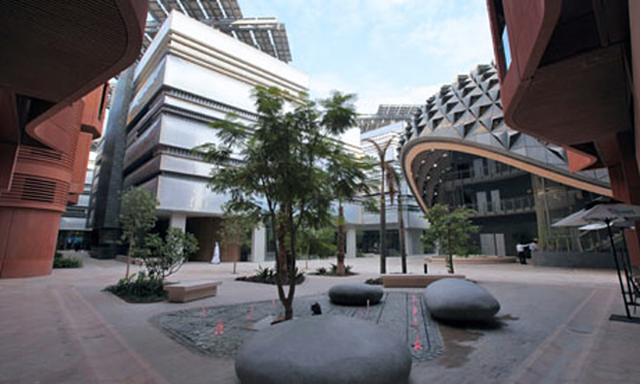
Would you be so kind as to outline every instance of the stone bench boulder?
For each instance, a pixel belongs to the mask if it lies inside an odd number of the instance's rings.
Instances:
[[[427,307],[433,317],[440,320],[458,322],[485,322],[491,320],[500,309],[500,304],[489,291],[479,285],[467,280],[461,279],[443,279],[430,284],[424,291],[424,299]]]
[[[184,303],[202,298],[213,296],[216,296],[217,292],[217,287],[223,283],[219,281],[205,280],[200,280],[196,281],[192,281],[175,283],[176,284],[165,285],[163,289],[168,292],[168,298],[170,302]]]
[[[372,384],[381,383],[407,383],[411,370],[412,358],[409,348],[402,338],[390,333],[382,327],[371,322],[340,316],[325,315],[294,320],[274,325],[249,337],[239,350],[235,362],[236,373],[242,384],[301,383],[309,384],[332,383]]]
[[[367,305],[367,300],[371,306],[379,303],[383,296],[384,290],[380,287],[362,283],[351,283],[349,284],[341,284],[333,286],[329,291],[329,297],[332,303],[340,305],[359,306]]]

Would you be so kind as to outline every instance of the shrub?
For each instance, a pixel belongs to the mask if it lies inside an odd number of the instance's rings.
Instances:
[[[366,280],[365,283],[365,284],[374,285],[381,285],[383,284],[381,276],[377,278],[371,278]]]
[[[79,259],[71,257],[67,258],[63,258],[61,254],[56,252],[55,256],[54,254],[53,268],[61,268],[59,269],[68,268],[81,268],[83,265],[83,261]]]
[[[323,267],[318,268],[311,274],[315,275],[322,276],[338,276],[337,273],[337,265],[331,263],[329,269]],[[357,274],[353,272],[352,271],[353,266],[347,265],[345,265],[345,275],[343,276],[351,276]]]
[[[155,278],[148,276],[143,272],[137,274],[134,274],[127,278],[120,279],[117,284],[106,287],[104,290],[114,294],[126,301],[135,303],[146,302],[154,302],[166,300],[167,294],[163,289],[164,284],[162,279]]]
[[[237,281],[244,281],[275,285],[277,284],[278,276],[277,272],[273,269],[267,268],[258,268],[255,275],[251,276],[244,276],[236,278]],[[299,271],[297,267],[296,272],[295,284],[298,285],[303,283],[305,279],[304,272]],[[288,279],[285,278],[285,284],[288,284]]]
[[[193,253],[197,252],[199,248],[197,239],[193,234],[184,232],[177,228],[171,227],[168,230],[164,240],[158,234],[151,234],[146,237],[145,240],[148,251],[140,252],[140,256],[143,260],[144,265],[150,278],[162,280],[179,270],[184,263]]]

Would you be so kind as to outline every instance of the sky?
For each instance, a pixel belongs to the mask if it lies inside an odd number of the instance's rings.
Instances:
[[[379,104],[422,104],[443,85],[452,83],[458,74],[467,74],[478,64],[491,63],[493,56],[488,17],[485,0],[237,0],[245,17],[277,17],[280,22],[285,24],[293,58],[292,65],[310,75],[310,93],[313,98],[325,97],[333,90],[357,94],[356,106],[359,114],[375,113]]]

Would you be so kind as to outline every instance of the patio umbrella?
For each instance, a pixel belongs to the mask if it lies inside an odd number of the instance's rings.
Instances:
[[[628,227],[632,226],[634,221],[640,220],[640,206],[625,204],[609,198],[602,198],[593,201],[585,206],[583,209],[568,216],[552,225],[554,227],[567,227],[576,226],[591,230],[596,229],[606,228],[608,235],[617,272],[618,278],[628,320],[632,319],[629,309],[629,305],[636,305],[633,298],[636,287],[631,276],[630,263],[623,260],[625,274],[627,282],[627,292],[625,290],[615,246],[611,226]],[[612,319],[618,320],[618,318],[613,314]],[[628,292],[630,300],[628,302],[626,296]]]

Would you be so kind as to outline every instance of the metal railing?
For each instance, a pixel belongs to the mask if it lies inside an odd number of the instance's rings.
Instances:
[[[507,176],[523,172],[516,168],[499,163],[496,163],[495,168],[483,167],[478,173],[475,168],[472,168],[448,172],[445,175],[445,181],[456,181],[472,179],[473,180]]]
[[[497,201],[488,201],[482,204],[475,203],[471,204],[466,204],[467,208],[473,209],[477,212],[474,216],[482,216],[496,214],[517,213],[535,211],[535,203],[533,195],[527,195],[513,198],[501,199]]]

